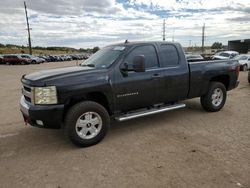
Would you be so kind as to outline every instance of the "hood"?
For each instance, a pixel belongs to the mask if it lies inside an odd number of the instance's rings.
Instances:
[[[37,72],[36,72],[26,75],[23,76],[23,80],[24,82],[28,82],[29,84],[34,85],[38,84],[39,85],[48,83],[60,80],[61,81],[65,81],[70,77],[76,77],[80,76],[81,77],[87,75],[99,75],[99,73],[104,71],[106,70],[100,69],[95,69],[91,67],[87,67],[76,66],[72,67],[58,68],[55,69],[45,70]]]

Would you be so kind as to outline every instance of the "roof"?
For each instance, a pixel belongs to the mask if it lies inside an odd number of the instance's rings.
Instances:
[[[160,44],[180,44],[175,42],[160,41],[132,41],[134,42],[127,41],[129,42],[117,43],[110,45],[108,46],[121,45],[126,45],[130,46],[130,45],[145,44],[157,44],[155,43]]]
[[[243,42],[250,43],[250,39],[241,39],[237,40],[230,40],[227,42]]]
[[[230,54],[235,53],[239,53],[236,51],[222,51],[218,53],[228,53]]]

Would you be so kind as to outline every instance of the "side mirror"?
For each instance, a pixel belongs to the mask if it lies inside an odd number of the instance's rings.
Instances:
[[[121,64],[120,69],[120,70],[125,71],[123,72],[129,71],[129,67],[128,63],[124,62],[126,63]]]
[[[145,59],[143,55],[139,55],[141,56],[135,56],[133,60],[133,71],[138,72],[145,72]]]

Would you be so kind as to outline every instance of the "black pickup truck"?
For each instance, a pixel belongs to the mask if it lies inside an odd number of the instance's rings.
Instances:
[[[176,43],[160,42],[130,42],[108,46],[100,50],[79,66],[55,69],[42,71],[23,76],[21,80],[23,85],[22,95],[20,102],[21,109],[25,122],[33,126],[45,128],[64,128],[66,134],[74,144],[81,146],[88,146],[96,144],[103,139],[107,132],[109,127],[111,118],[119,121],[123,121],[135,118],[185,107],[180,101],[196,97],[200,97],[203,108],[208,111],[213,112],[218,111],[224,106],[228,91],[238,86],[239,65],[237,61],[231,60],[204,61],[187,63],[183,50],[180,44]]]

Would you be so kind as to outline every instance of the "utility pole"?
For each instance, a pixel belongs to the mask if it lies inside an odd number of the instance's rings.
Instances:
[[[204,53],[204,47],[205,33],[205,24],[204,22],[202,29],[202,53]]]
[[[28,17],[26,3],[24,0],[24,5],[26,17],[27,25],[28,37],[29,51],[30,55],[32,55],[32,49],[31,42],[30,29]]]
[[[165,31],[166,33],[165,28],[165,18],[163,21],[163,41],[165,41]]]
[[[189,40],[189,47],[191,47],[192,40]]]

